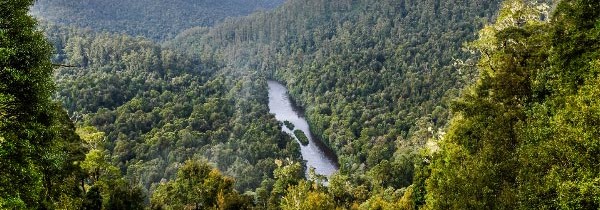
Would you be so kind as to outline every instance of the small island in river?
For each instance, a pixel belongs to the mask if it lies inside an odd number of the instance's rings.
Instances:
[[[294,134],[298,140],[299,140],[302,145],[308,145],[309,143],[308,137],[306,135],[302,130],[296,130],[295,129]]]
[[[289,121],[287,119],[286,121],[285,119],[284,124],[289,130],[293,131],[295,127],[295,125]]]

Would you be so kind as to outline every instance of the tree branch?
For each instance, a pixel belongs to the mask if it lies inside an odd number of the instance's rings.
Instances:
[[[67,65],[65,64],[57,64],[53,63],[52,66],[55,67],[62,67],[75,68],[80,66]]]

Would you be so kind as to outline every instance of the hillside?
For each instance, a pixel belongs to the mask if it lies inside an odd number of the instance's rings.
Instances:
[[[149,190],[162,179],[174,178],[178,165],[184,161],[192,158],[205,159],[213,163],[226,174],[237,180],[235,187],[240,191],[255,190],[267,178],[273,178],[273,171],[276,167],[274,160],[278,159],[299,162],[298,146],[279,130],[281,126],[268,113],[265,91],[266,80],[243,72],[237,72],[217,64],[184,55],[165,49],[145,39],[107,33],[99,34],[89,31],[47,25],[45,29],[53,43],[64,53],[66,58],[56,61],[79,67],[61,68],[56,72],[57,90],[57,99],[61,100],[73,118],[85,125],[92,126],[105,133],[106,139],[104,146],[116,166],[129,178]]]
[[[479,1],[457,2],[340,1],[332,2],[312,0],[308,1],[291,1],[270,12],[260,12],[247,17],[228,20],[211,28],[194,28],[184,32],[165,44],[164,49],[131,47],[124,43],[115,42],[111,35],[102,35],[92,39],[88,33],[69,40],[58,39],[63,45],[67,63],[87,67],[81,70],[73,69],[59,72],[57,78],[62,89],[61,97],[72,113],[88,113],[87,124],[95,126],[107,133],[109,150],[127,176],[141,180],[147,189],[162,178],[173,178],[175,166],[190,154],[202,154],[227,174],[237,178],[238,190],[255,190],[262,176],[274,178],[272,174],[249,173],[228,161],[253,154],[257,151],[228,148],[243,142],[267,145],[263,139],[244,135],[230,136],[253,126],[244,126],[243,119],[253,119],[251,113],[235,111],[242,105],[228,110],[211,110],[207,113],[224,112],[223,117],[197,116],[211,125],[218,118],[230,123],[213,127],[219,136],[211,138],[222,139],[222,143],[178,145],[180,134],[188,131],[207,132],[201,128],[186,128],[189,109],[185,108],[193,96],[203,98],[212,91],[200,90],[187,94],[176,103],[169,103],[173,98],[152,102],[159,95],[138,91],[148,89],[163,93],[175,84],[160,81],[181,81],[190,91],[207,82],[227,93],[238,83],[246,84],[256,101],[248,103],[260,107],[266,104],[261,98],[266,96],[265,83],[245,83],[233,78],[248,78],[242,81],[263,81],[268,78],[286,83],[291,95],[298,105],[304,107],[313,132],[338,154],[340,162],[340,173],[332,180],[347,180],[350,185],[336,186],[351,194],[335,194],[336,198],[348,201],[345,205],[365,202],[368,198],[390,190],[399,192],[412,183],[415,166],[420,164],[419,151],[428,139],[439,135],[449,119],[448,103],[468,83],[474,80],[473,70],[460,71],[453,63],[469,59],[469,53],[462,50],[462,43],[475,39],[477,29],[492,20],[500,2]],[[170,54],[184,56],[173,60],[172,64],[185,64],[187,59],[191,59],[191,65],[208,66],[200,68],[212,73],[200,78],[196,70],[184,77],[167,73],[180,67],[162,67],[168,60]],[[243,98],[233,97],[236,93],[214,95],[217,104],[246,103]],[[227,83],[210,82],[213,74],[228,78]],[[164,109],[183,114],[170,117],[159,109]],[[77,72],[97,72],[98,76],[91,75],[85,76]],[[181,124],[162,124],[182,118]],[[283,158],[265,152],[264,157]],[[108,93],[82,97],[99,91]],[[190,139],[194,142],[202,137],[192,135]],[[258,162],[235,161],[251,165]],[[176,135],[172,138],[164,138],[171,133]],[[263,138],[276,134],[271,131]],[[218,146],[218,153],[213,152],[214,146]]]
[[[51,22],[116,33],[124,33],[134,36],[143,36],[155,40],[165,40],[188,28],[199,26],[205,27],[212,26],[228,17],[245,16],[257,10],[269,10],[282,4],[285,0],[204,0],[200,1],[190,0],[169,1],[163,0],[104,0],[100,1],[84,0],[37,0],[31,12],[37,17]]]
[[[71,25],[49,16],[37,26],[56,49],[50,61],[50,48],[27,13],[31,0],[14,0],[0,6],[0,68],[0,120],[0,157],[11,161],[0,161],[0,208],[91,209],[480,209],[600,209],[600,133],[596,129],[600,124],[600,3],[594,0],[564,0],[539,3],[522,0],[418,0],[290,0],[275,9],[221,21],[209,27],[195,26],[164,40],[189,25],[173,25],[178,30],[136,31],[126,33],[148,35],[152,39],[102,31],[138,30],[113,18],[122,12],[127,21],[137,21],[141,26],[171,24],[168,20],[180,20],[191,17],[185,9],[172,13],[183,17],[158,19],[119,9],[147,6],[127,1],[101,6],[80,5],[83,13],[60,13]],[[312,133],[337,155],[340,171],[327,178],[306,167],[300,152],[301,145],[281,130],[285,125],[269,113],[268,80],[276,80],[287,86],[293,108],[309,122],[308,145],[315,143]],[[82,24],[105,21],[112,29]],[[164,8],[188,7],[200,11],[189,4],[174,3]],[[53,100],[61,101],[67,112],[62,111]],[[51,66],[57,67],[52,84]],[[213,17],[221,17],[216,9],[211,10]]]
[[[460,90],[475,79],[474,69],[460,69],[460,63],[473,63],[474,56],[463,49],[463,43],[474,40],[480,27],[493,20],[501,1],[385,1],[378,0],[350,1],[330,1],[311,0],[307,1],[291,1],[271,12],[262,12],[236,20],[227,21],[208,30],[198,28],[189,30],[165,45],[175,50],[185,49],[194,54],[214,54],[226,64],[250,71],[256,71],[267,77],[286,83],[291,95],[298,105],[304,107],[313,132],[338,154],[340,162],[342,175],[347,176],[355,183],[370,189],[400,189],[411,184],[415,165],[421,162],[417,154],[427,140],[440,136],[449,118],[449,102],[459,95]]]
[[[455,116],[448,129],[448,133],[440,143],[440,152],[432,154],[431,175],[426,182],[428,195],[426,201],[428,207],[434,209],[596,209],[600,207],[600,134],[596,128],[600,125],[599,69],[600,41],[600,5],[599,1],[577,0],[562,0],[553,12],[548,14],[548,7],[512,0],[505,3],[496,22],[487,26],[481,30],[479,39],[471,44],[472,48],[482,54],[477,66],[480,76],[478,81],[465,90],[463,96],[454,103]]]
[[[81,139],[75,132],[75,127],[59,103],[50,98],[54,90],[52,75],[52,66],[49,57],[53,48],[46,42],[42,33],[37,31],[34,19],[27,16],[28,6],[31,2],[18,1],[2,2],[0,4],[0,81],[0,209],[30,209],[43,208],[47,204],[81,192],[77,187],[81,178],[80,167],[75,163],[84,160],[85,150]]]

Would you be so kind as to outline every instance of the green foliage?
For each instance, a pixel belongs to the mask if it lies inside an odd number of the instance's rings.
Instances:
[[[530,80],[532,72],[528,71],[535,65],[539,65],[543,55],[531,54],[542,49],[543,42],[536,45],[529,45],[538,37],[526,32],[539,30],[539,12],[533,6],[518,0],[506,1],[495,24],[487,26],[480,31],[480,39],[471,45],[483,54],[479,62],[480,78],[473,87],[466,89],[463,97],[455,103],[457,113],[441,145],[441,152],[432,165],[431,177],[427,182],[427,206],[434,209],[460,208],[513,209],[517,207],[516,175],[519,163],[515,155],[518,142],[518,124],[525,119],[525,106],[531,93]]]
[[[312,133],[338,154],[341,173],[351,176],[351,182],[358,185],[365,183],[365,187],[382,189],[407,187],[411,182],[414,162],[420,162],[419,157],[411,153],[422,148],[430,137],[437,136],[439,130],[445,126],[449,117],[449,100],[458,95],[460,89],[473,80],[473,70],[457,70],[453,64],[463,60],[470,65],[469,52],[461,50],[461,43],[474,39],[476,30],[486,22],[491,20],[498,7],[500,1],[471,0],[467,1],[397,1],[393,0],[339,1],[310,0],[306,1],[291,1],[272,11],[260,12],[238,20],[226,21],[210,29],[192,28],[165,45],[171,48],[197,53],[213,52],[222,62],[245,71],[257,72],[287,85],[292,100],[305,109]],[[391,180],[370,182],[370,177],[395,177]],[[397,167],[392,170],[381,170],[388,166]]]
[[[193,28],[161,46],[140,38],[46,26],[52,41],[58,48],[54,60],[78,66],[74,68],[62,68],[57,75],[60,87],[57,96],[69,108],[69,113],[84,124],[98,127],[106,136],[106,141],[99,143],[96,131],[81,134],[90,150],[81,166],[86,175],[83,190],[90,188],[87,199],[71,201],[97,208],[99,199],[104,208],[140,208],[141,192],[154,192],[151,203],[157,208],[249,208],[250,197],[238,195],[234,188],[252,195],[258,208],[273,209],[335,208],[382,209],[598,209],[600,195],[598,134],[600,86],[599,36],[600,32],[599,2],[590,0],[562,0],[553,15],[548,16],[547,9],[521,0],[506,0],[495,21],[480,30],[479,39],[460,51],[461,43],[473,39],[476,30],[493,18],[500,1],[395,1],[391,0],[341,1],[289,1],[279,9],[225,22],[212,28]],[[341,168],[325,188],[318,180],[305,181],[297,144],[280,131],[282,125],[267,113],[266,78],[285,82],[295,103],[305,108],[312,132],[338,154]],[[29,197],[44,190],[36,183],[45,174],[28,159],[23,159],[27,164],[8,164],[28,173]],[[20,110],[17,95],[0,94],[0,128],[15,118],[9,110]],[[27,207],[34,198],[6,197],[0,188],[0,205]],[[204,163],[187,163],[181,168],[182,161],[202,157],[207,158],[226,174],[237,178],[235,183]],[[17,47],[0,47],[0,62],[9,64],[18,53]],[[0,30],[0,43],[11,43],[8,30]],[[0,144],[16,141],[20,136],[1,135]],[[6,67],[3,74],[19,79],[19,72]],[[448,101],[475,80],[450,107]],[[57,150],[80,151],[76,148],[57,146]],[[42,116],[22,123],[44,122]],[[479,75],[474,75],[475,68],[454,68],[474,66],[474,57]],[[0,90],[8,90],[13,84],[3,83]],[[441,132],[451,118],[447,134]],[[25,140],[24,152],[31,145]],[[120,172],[126,173],[126,179],[120,178]],[[130,186],[142,185],[141,191]],[[1,176],[0,184],[9,182]]]
[[[101,210],[102,208],[102,198],[100,192],[100,188],[96,186],[92,186],[86,194],[81,208],[85,210]]]
[[[308,137],[306,135],[302,130],[294,130],[294,134],[298,140],[303,145],[308,145],[309,143]]]
[[[105,147],[106,143],[106,138],[103,132],[98,131],[95,127],[88,126],[79,128],[75,131],[83,140],[86,146],[89,150],[81,164],[85,177],[81,182],[83,190],[88,189],[83,200],[81,207],[83,209],[144,209],[144,194],[140,186],[134,186],[123,178],[119,169],[110,162],[110,156]]]
[[[400,199],[394,198],[395,199],[390,199],[390,195],[385,195],[377,194],[379,195],[374,195],[370,197],[367,201],[360,205],[358,209],[365,210],[377,209],[378,210],[392,210],[401,209],[399,204],[394,201],[398,200]]]
[[[446,103],[469,79],[470,72],[456,72],[452,66],[453,58],[466,58],[467,53],[459,50],[461,43],[473,37],[476,28],[491,17],[498,5],[497,1],[354,1],[312,1],[291,1],[273,12],[263,12],[238,20],[229,20],[210,29],[192,28],[161,47],[144,40],[106,34],[95,35],[70,29],[71,33],[64,34],[63,29],[47,28],[53,41],[58,47],[57,60],[82,67],[62,70],[58,75],[61,86],[59,96],[74,116],[82,116],[85,123],[96,126],[107,134],[107,148],[122,171],[126,171],[129,178],[136,178],[150,192],[162,178],[173,178],[178,163],[195,156],[210,158],[224,173],[235,177],[237,190],[256,190],[257,200],[275,207],[286,183],[276,178],[274,159],[299,160],[298,145],[279,132],[279,124],[266,112],[266,78],[273,78],[287,83],[291,95],[298,105],[305,107],[312,131],[339,155],[341,171],[346,182],[337,187],[350,193],[336,193],[345,207],[365,201],[372,194],[378,194],[390,188],[402,188],[411,184],[415,161],[420,161],[414,153],[445,124],[448,116]]]
[[[233,179],[222,176],[218,170],[213,168],[205,162],[194,160],[187,160],[178,171],[176,179],[159,185],[151,200],[152,204],[152,208],[157,209],[249,209],[251,204],[240,195],[233,189]]]
[[[297,185],[289,187],[285,196],[281,200],[281,210],[312,210],[331,209],[335,209],[335,203],[333,199],[330,195],[325,192],[318,190],[322,188],[314,189],[315,185],[310,182],[302,181]]]
[[[52,79],[53,70],[50,61],[51,47],[40,32],[35,29],[36,21],[28,15],[28,10],[33,1],[28,0],[0,1],[0,79],[0,138],[0,209],[19,209],[54,208],[76,206],[82,191],[77,186],[81,177],[78,161],[82,160],[84,151],[79,138],[74,134],[74,127],[61,107],[52,102],[50,97],[55,88]]]
[[[147,40],[120,35],[92,32],[48,24],[43,26],[51,40],[58,48],[55,60],[77,66],[76,68],[60,68],[56,77],[59,89],[57,96],[65,105],[71,114],[84,125],[97,127],[105,136],[101,144],[105,151],[95,151],[92,145],[90,149],[106,160],[106,164],[116,166],[115,170],[123,173],[133,186],[141,185],[144,193],[152,193],[161,179],[174,179],[179,163],[191,158],[206,158],[226,174],[236,179],[235,188],[241,191],[253,190],[259,187],[265,177],[273,178],[274,160],[288,158],[296,161],[300,160],[298,144],[281,131],[280,125],[273,116],[268,114],[266,82],[265,78],[223,67],[216,62],[164,48]],[[90,139],[100,133],[92,132]]]
[[[109,202],[105,209],[117,209],[140,210],[145,210],[145,205],[144,200],[145,198],[143,193],[141,187],[137,186],[138,187],[133,187],[127,184],[119,184],[112,187],[110,195]]]
[[[303,167],[300,163],[296,162],[290,162],[286,165],[278,164],[278,168],[274,172],[275,182],[273,186],[272,194],[277,195],[281,195],[289,186],[298,184],[298,182],[304,178],[304,171],[305,171]]]
[[[544,13],[544,7],[532,5],[518,0],[506,1],[496,23],[485,27],[480,33],[480,39],[472,45],[482,53],[479,65],[480,78],[456,104],[457,114],[441,144],[441,151],[435,155],[431,168],[431,176],[427,181],[427,207],[434,209],[460,208],[511,209],[595,209],[600,206],[598,176],[600,176],[597,144],[600,136],[597,130],[599,116],[596,107],[598,103],[598,57],[600,50],[598,43],[598,26],[600,15],[594,8],[600,8],[597,1],[560,1],[550,22],[540,21],[539,15]]]
[[[44,175],[44,186],[47,200],[44,201],[47,208],[54,208],[58,209],[63,208],[78,208],[81,202],[81,198],[83,194],[82,190],[78,187],[85,174],[81,166],[85,156],[86,149],[82,140],[77,134],[75,127],[66,113],[58,103],[55,103],[50,106],[54,109],[52,114],[53,122],[51,130],[55,135],[50,146],[44,150],[40,167],[41,171]]]
[[[284,125],[290,130],[294,130],[294,126],[295,128],[294,124],[289,121],[285,120],[284,123]]]
[[[51,50],[40,33],[34,31],[35,21],[27,15],[27,7],[33,2],[22,0],[18,1],[2,2],[0,11],[1,19],[0,47],[1,51],[0,76],[2,80],[0,84],[0,157],[0,203],[4,204],[3,208],[9,208],[13,205],[35,207],[40,205],[38,195],[42,194],[41,183],[42,175],[38,168],[40,157],[36,155],[51,142],[51,138],[43,138],[43,134],[49,131],[50,124],[49,111],[44,108],[50,104],[49,97],[52,86],[50,75],[52,71],[48,57]]]
[[[598,57],[600,50],[598,35],[600,19],[600,14],[594,8],[600,8],[597,1],[562,1],[557,7],[552,19],[549,39],[552,40],[548,60],[548,65],[533,83],[540,100],[530,106],[527,120],[522,127],[522,145],[519,150],[519,160],[524,164],[519,171],[518,181],[524,184],[518,187],[525,208],[595,209],[600,207],[600,185],[597,179],[600,175],[598,155],[600,151],[597,145],[600,134],[597,130],[599,124],[598,111],[599,97]]]
[[[89,127],[78,128],[76,132],[80,135],[84,142],[86,142],[86,146],[89,147],[89,150],[81,164],[81,167],[86,173],[88,175],[89,181],[92,185],[97,182],[117,177],[121,174],[116,167],[110,164],[108,151],[104,147],[105,141],[104,143],[105,138],[104,133],[98,131],[96,128],[88,126]]]
[[[63,0],[37,0],[35,5],[32,9],[34,14],[52,22],[71,25],[79,27],[92,27],[96,30],[123,33],[134,36],[143,36],[156,40],[164,40],[168,38],[172,38],[183,30],[191,27],[200,26],[206,27],[214,25],[229,17],[241,16],[249,14],[257,10],[273,8],[283,3],[283,0],[224,0],[197,1],[187,0],[172,2],[173,1],[131,0],[122,1],[114,0],[106,0],[94,2]]]

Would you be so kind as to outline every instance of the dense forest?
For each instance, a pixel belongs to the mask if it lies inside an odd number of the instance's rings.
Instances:
[[[479,39],[469,45],[483,56],[478,61],[479,80],[464,91],[463,96],[454,103],[455,116],[448,129],[448,133],[440,143],[440,151],[434,154],[431,166],[431,175],[427,181],[427,206],[434,209],[596,209],[600,208],[600,134],[597,128],[600,122],[599,72],[600,34],[600,2],[583,0],[573,1],[561,1],[549,19],[545,18],[545,7],[525,4],[519,0],[506,1],[495,23],[487,26],[480,31]]]
[[[485,23],[493,20],[500,1],[380,1],[329,1],[312,0],[308,1],[289,1],[284,6],[269,12],[257,13],[243,19],[227,21],[209,30],[201,28],[190,29],[166,44],[170,48],[188,51],[193,54],[204,54],[211,52],[232,66],[249,71],[256,71],[265,76],[286,83],[291,95],[298,105],[304,107],[313,132],[338,154],[340,167],[340,174],[373,194],[385,194],[384,190],[396,191],[409,186],[412,181],[415,166],[423,162],[418,151],[431,139],[435,139],[442,134],[449,117],[449,102],[458,95],[465,84],[472,83],[475,77],[475,70],[466,68],[457,69],[459,62],[470,64],[474,63],[468,51],[462,49],[463,43],[475,39],[477,30]]]
[[[107,21],[112,28],[88,25],[82,30],[81,23],[97,21],[66,7],[63,18],[76,17],[82,20],[67,23],[47,18],[37,24],[27,13],[32,0],[0,2],[0,67],[0,208],[18,209],[600,209],[600,133],[596,129],[600,123],[600,2],[593,0],[570,0],[535,2],[521,0],[489,1],[471,0],[463,1],[445,0],[418,1],[400,0],[289,1],[274,9],[224,21],[212,27],[193,27],[160,44],[152,40],[168,38],[174,31],[131,32],[114,20]],[[286,85],[295,104],[303,108],[312,132],[338,155],[340,170],[329,178],[307,170],[299,152],[300,144],[281,129],[289,123],[278,122],[268,110],[267,82],[270,78]],[[89,11],[113,16],[101,7]],[[136,21],[144,28],[151,28],[152,22]],[[181,22],[190,17],[176,16],[171,21]],[[222,19],[219,14],[205,14],[211,18]],[[132,21],[141,15],[128,13]],[[180,30],[194,25],[174,26]],[[126,34],[146,35],[136,38]]]
[[[215,25],[228,17],[242,16],[247,15],[257,10],[264,10],[273,8],[282,4],[284,0],[180,0],[176,1],[160,0],[55,0],[37,0],[32,10],[36,16],[55,23],[68,24],[83,28],[89,28],[99,31],[104,31],[116,33],[125,33],[132,36],[143,36],[155,40],[163,40],[171,38],[183,30],[193,27],[206,27]]]
[[[226,174],[236,179],[235,188],[242,192],[259,188],[273,178],[273,172],[277,167],[274,160],[285,160],[289,162],[301,162],[297,143],[288,136],[280,132],[282,124],[268,114],[266,92],[266,80],[246,72],[237,72],[219,64],[180,54],[140,38],[132,38],[125,35],[103,34],[49,26],[43,30],[54,35],[48,37],[66,54],[55,54],[56,62],[79,67],[62,68],[57,71],[56,76],[58,91],[56,98],[62,101],[71,115],[83,125],[95,127],[106,135],[104,147],[112,162],[128,178],[142,186],[144,190],[152,191],[161,180],[174,178],[181,163],[188,159],[206,159]]]

